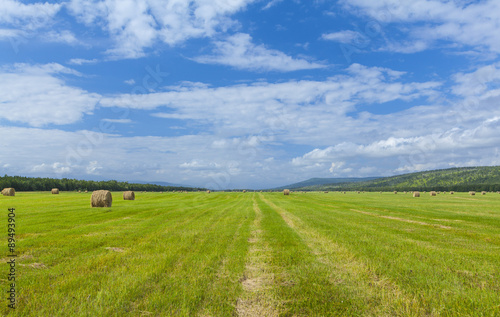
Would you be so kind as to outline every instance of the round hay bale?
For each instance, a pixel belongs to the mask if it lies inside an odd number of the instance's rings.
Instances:
[[[394,194],[397,194],[397,191],[394,191]]]
[[[2,191],[2,195],[7,196],[15,196],[15,189],[13,188],[4,188]]]
[[[323,192],[326,194],[329,192],[327,191]]]
[[[288,189],[284,189],[283,194],[286,195],[290,195],[290,190]]]
[[[420,197],[420,192],[416,191],[414,192],[413,193],[413,197]]]
[[[448,194],[453,195],[454,193],[454,191],[450,191],[450,193]]]
[[[431,191],[430,194],[430,196],[436,196],[437,195],[435,191]]]
[[[85,190],[85,193],[88,193],[88,190]]]
[[[92,193],[91,198],[91,206],[94,207],[111,207],[112,203],[112,196],[110,191],[106,190],[97,190]]]
[[[135,193],[132,191],[125,191],[123,194],[123,199],[126,200],[135,200]]]
[[[486,191],[482,191],[481,194],[482,195],[486,195]]]
[[[475,195],[475,191],[469,191],[469,195],[474,196]]]
[[[81,190],[78,190],[78,193],[81,193]]]
[[[206,193],[208,193],[208,194],[212,192],[209,190],[207,190]]]
[[[246,190],[241,191],[244,193],[246,193]]]
[[[59,194],[59,189],[57,188],[53,188],[51,191],[52,194]]]

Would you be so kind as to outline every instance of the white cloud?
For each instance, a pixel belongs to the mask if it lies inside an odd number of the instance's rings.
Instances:
[[[58,64],[33,65],[17,64],[11,67],[3,67],[0,71],[0,88],[3,92],[0,96],[0,118],[6,119],[10,121],[26,123],[36,127],[51,124],[68,124],[73,123],[81,119],[83,114],[91,114],[101,96],[65,84],[64,80],[57,76],[61,74],[66,74],[79,76],[81,74],[76,71]]]
[[[110,35],[116,45],[106,52],[113,58],[137,58],[145,55],[145,50],[151,47],[158,41],[165,43],[172,46],[180,44],[189,39],[194,38],[209,37],[213,35],[220,29],[225,30],[235,23],[228,17],[241,9],[254,0],[216,0],[212,1],[198,0],[183,1],[175,0],[151,0],[147,1],[131,0],[120,1],[108,0],[71,0],[67,5],[71,13],[88,26],[99,26]]]
[[[270,1],[261,9],[266,10],[267,10],[271,8],[272,7],[273,7],[282,2],[284,1],[282,0],[272,0]]]
[[[12,0],[0,0],[0,23],[12,25],[20,28],[24,30],[33,30],[45,26],[52,21],[54,17],[59,11],[62,5],[60,4],[40,3],[25,4],[21,2]]]
[[[419,98],[434,97],[437,89],[442,84],[435,82],[414,83],[414,82],[404,83],[397,81],[404,73],[382,68],[371,68],[355,64],[346,69],[346,75],[338,75],[323,81],[292,81],[281,83],[261,83],[214,88],[198,85],[169,87],[169,91],[140,95],[123,95],[111,98],[103,98],[99,104],[106,107],[114,106],[149,110],[161,109],[155,116],[172,119],[193,120],[212,125],[214,130],[225,135],[245,135],[252,134],[269,135],[282,134],[296,140],[307,138],[310,143],[316,138],[323,140],[330,134],[324,131],[330,131],[333,124],[347,127],[335,139],[341,138],[350,131],[355,123],[345,115],[348,111],[353,111],[358,104],[374,104],[398,100],[409,101]]]
[[[395,39],[389,39],[389,44],[385,49],[392,51],[410,53],[420,51],[429,47],[436,41],[449,41],[463,45],[471,46],[492,52],[500,53],[500,35],[497,31],[500,27],[500,2],[493,0],[477,1],[479,2],[461,1],[421,0],[409,1],[403,1],[383,0],[379,1],[363,0],[342,0],[341,3],[348,9],[365,14],[384,27],[390,24],[401,24],[406,27],[398,29],[410,37],[407,44],[399,45]]]
[[[66,30],[58,32],[54,31],[50,31],[46,33],[45,33],[41,36],[42,40],[46,42],[59,43],[63,43],[73,45],[80,44],[80,42],[75,36],[73,33],[67,30]]]
[[[323,34],[321,38],[325,40],[335,41],[338,42],[346,44],[351,44],[359,42],[364,42],[368,39],[362,34],[358,32],[349,30],[345,30],[343,31],[335,32],[331,33],[327,33]]]
[[[134,122],[130,119],[102,119],[102,121],[113,123],[126,124]]]
[[[454,94],[465,97],[476,96],[483,96],[488,91],[492,89],[492,86],[496,88],[500,88],[500,63],[498,63],[481,67],[473,72],[469,73],[459,73],[454,75],[453,78],[456,83],[452,90]]]
[[[197,62],[211,64],[219,64],[231,66],[240,69],[244,69],[258,71],[268,71],[272,70],[279,71],[293,71],[298,70],[323,68],[327,65],[307,61],[302,59],[295,59],[279,51],[266,48],[264,45],[256,45],[252,43],[252,39],[249,34],[238,33],[222,41],[215,42],[215,48],[212,55],[201,56],[193,59]]]
[[[99,60],[97,59],[90,59],[72,58],[74,59],[70,59],[68,63],[72,65],[77,65],[94,64],[99,62]]]

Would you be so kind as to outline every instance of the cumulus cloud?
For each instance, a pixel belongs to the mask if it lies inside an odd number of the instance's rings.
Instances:
[[[225,30],[236,23],[229,18],[233,14],[241,9],[254,0],[217,0],[213,1],[195,0],[186,1],[168,0],[152,0],[148,1],[130,0],[121,1],[107,0],[71,0],[67,6],[70,11],[80,21],[88,26],[99,26],[110,35],[115,46],[107,51],[108,55],[114,58],[138,58],[145,55],[145,50],[152,47],[156,42],[162,42],[172,46],[180,44],[189,39],[213,36],[219,30]]]
[[[79,72],[56,63],[40,65],[17,64],[0,69],[0,90],[4,93],[0,94],[0,118],[6,119],[13,122],[21,122],[38,127],[50,124],[56,124],[60,125],[73,123],[81,119],[84,114],[91,114],[100,98],[98,94],[88,92],[79,88],[68,86],[60,76],[61,74],[80,76]]]
[[[200,63],[229,65],[238,69],[242,69],[260,71],[267,71],[271,70],[280,71],[290,71],[323,68],[327,65],[312,62],[302,59],[295,59],[279,51],[267,48],[263,45],[253,45],[251,36],[247,34],[239,33],[229,37],[225,40],[215,42],[215,48],[212,55],[207,55],[194,58],[194,60]]]
[[[159,117],[172,119],[195,120],[213,126],[213,131],[227,135],[244,135],[259,132],[262,136],[282,134],[295,140],[305,138],[310,142],[316,142],[315,138],[322,139],[329,137],[330,133],[325,134],[325,131],[331,131],[332,125],[339,124],[339,130],[346,126],[345,131],[337,131],[338,135],[334,136],[335,140],[343,137],[351,128],[352,119],[346,118],[346,113],[355,110],[357,105],[383,103],[396,100],[410,101],[420,98],[432,98],[442,83],[436,82],[413,82],[403,83],[397,79],[405,74],[385,68],[367,67],[354,63],[341,75],[334,76],[324,81],[290,81],[282,83],[260,83],[213,88],[202,85],[194,85],[169,87],[169,91],[137,96],[127,94],[116,97],[102,99],[100,105],[107,107],[122,107],[152,110],[157,109],[162,110],[154,114]]]
[[[389,39],[389,43],[385,49],[392,51],[407,53],[413,53],[427,48],[437,41],[448,41],[500,54],[500,34],[496,31],[500,26],[500,3],[495,0],[490,0],[474,2],[466,1],[451,1],[429,0],[403,1],[384,0],[380,1],[360,0],[342,0],[340,3],[349,10],[359,12],[375,20],[382,26],[403,24],[407,27],[410,22],[413,26],[398,29],[411,40],[405,44],[395,39]]]

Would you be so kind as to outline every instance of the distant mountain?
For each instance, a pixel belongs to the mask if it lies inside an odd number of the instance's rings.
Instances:
[[[290,189],[305,188],[303,187],[315,186],[335,184],[342,183],[348,183],[368,181],[373,180],[379,177],[367,177],[365,178],[312,178],[307,180],[292,184],[275,188],[275,190]]]
[[[179,187],[194,188],[194,186],[191,186],[182,184],[178,184],[166,182],[150,182],[138,181],[134,181],[130,183],[143,184],[150,184],[162,186],[173,187]]]
[[[493,166],[491,167],[466,167],[427,171],[380,178],[358,182],[352,182],[321,184],[299,187],[293,189],[300,190],[352,190],[375,191],[411,191],[415,190],[424,191],[434,190],[441,191],[500,191],[500,166]]]

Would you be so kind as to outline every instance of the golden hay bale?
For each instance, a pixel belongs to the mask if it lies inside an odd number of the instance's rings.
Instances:
[[[454,191],[450,191],[450,193],[448,194],[453,195],[454,193]]]
[[[397,191],[394,191],[394,194],[397,194]]]
[[[420,197],[420,192],[416,191],[414,192],[413,193],[413,197]]]
[[[437,195],[435,191],[431,191],[430,194],[430,196],[436,196]]]
[[[469,195],[474,196],[475,195],[475,191],[469,191]]]
[[[85,193],[88,193],[88,190],[85,190]]]
[[[289,195],[290,194],[290,190],[288,189],[284,189],[283,194],[285,195]]]
[[[209,190],[205,191],[208,193],[211,193],[211,191]]]
[[[91,198],[91,206],[94,207],[111,207],[112,203],[112,196],[110,191],[106,190],[97,190],[92,193]]]
[[[482,191],[481,193],[482,195],[486,195],[486,191]]]
[[[246,190],[243,190],[243,193],[246,193]]]
[[[81,193],[81,190],[78,190],[78,193]]]
[[[135,193],[132,191],[125,191],[123,194],[123,199],[126,200],[135,200]]]
[[[53,188],[51,191],[52,194],[59,194],[59,189],[57,188]]]
[[[13,188],[4,188],[1,193],[3,194],[1,195],[8,196],[15,196],[15,189]]]
[[[329,192],[327,191],[323,192],[326,194]]]

